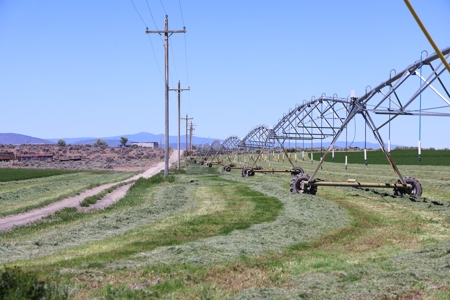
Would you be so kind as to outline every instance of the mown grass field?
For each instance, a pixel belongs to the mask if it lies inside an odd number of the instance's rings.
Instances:
[[[67,288],[70,299],[327,299],[450,299],[450,169],[440,166],[398,166],[403,175],[418,178],[425,192],[420,198],[394,197],[392,191],[333,187],[320,188],[316,196],[289,194],[289,183],[292,176],[288,173],[258,173],[251,177],[243,178],[238,170],[221,173],[221,166],[190,165],[165,181],[160,177],[137,181],[125,198],[105,210],[82,213],[67,209],[32,225],[0,233],[0,263],[9,267],[16,266]],[[332,182],[354,177],[361,181],[396,182],[395,175],[388,165],[350,164],[346,171],[343,164],[326,162],[317,176]],[[287,162],[270,160],[258,162],[265,168],[289,169]],[[295,162],[309,174],[316,168],[317,162]],[[248,157],[240,157],[242,164],[249,165]]]
[[[91,171],[74,172],[70,171],[41,170],[45,172],[39,172],[39,170],[13,169],[9,169],[4,176],[5,181],[0,183],[0,217],[12,214],[16,214],[22,212],[47,205],[51,203],[68,197],[76,195],[88,189],[104,184],[126,179],[137,173],[131,172]],[[1,169],[0,174],[5,170]],[[17,170],[17,174],[13,173]],[[13,182],[12,178],[15,178]]]

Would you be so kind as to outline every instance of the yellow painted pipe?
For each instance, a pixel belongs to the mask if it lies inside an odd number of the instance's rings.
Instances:
[[[404,0],[405,3],[409,9],[411,13],[420,27],[435,51],[438,55],[449,72],[450,72],[450,67],[449,63],[448,63],[440,50],[435,43],[418,16],[415,11],[411,4],[410,5],[409,0]]]

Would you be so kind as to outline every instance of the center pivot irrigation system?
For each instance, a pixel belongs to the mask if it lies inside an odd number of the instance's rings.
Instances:
[[[231,164],[230,153],[238,153],[244,151],[253,151],[253,154],[258,154],[256,159],[250,156],[253,161],[253,167],[242,167],[242,176],[252,176],[257,172],[279,172],[274,170],[261,170],[256,164],[264,149],[270,149],[276,145],[280,146],[292,166],[292,170],[278,170],[282,172],[291,172],[295,177],[291,180],[290,189],[292,193],[299,193],[316,194],[318,186],[338,186],[392,188],[395,194],[400,196],[404,194],[418,196],[422,195],[422,187],[418,180],[409,176],[403,176],[391,156],[390,134],[392,121],[398,117],[411,116],[418,116],[419,122],[418,159],[421,160],[421,122],[423,116],[442,117],[450,117],[450,112],[445,112],[445,109],[450,109],[450,94],[444,83],[444,76],[449,76],[443,63],[439,61],[438,54],[429,55],[423,50],[420,59],[400,72],[390,71],[389,78],[373,88],[367,85],[365,94],[359,97],[352,91],[351,95],[346,98],[341,98],[336,95],[328,96],[324,94],[317,98],[313,97],[308,101],[304,100],[302,105],[297,105],[280,119],[278,123],[271,130],[265,126],[259,126],[255,128],[241,141],[236,137],[231,137],[216,149],[217,156],[221,151],[227,152]],[[344,182],[329,182],[316,180],[316,176],[321,168],[324,161],[331,151],[334,159],[334,145],[352,120],[358,115],[362,117],[366,126],[373,135],[398,178],[395,183],[370,183],[351,180]],[[294,166],[284,147],[284,143],[291,140],[304,141],[323,140],[328,138],[333,139],[311,175],[305,174],[301,168]],[[389,132],[389,139],[386,147],[380,133],[381,128],[387,128]],[[441,50],[442,54],[448,59],[450,51],[450,47]],[[224,171],[230,171],[233,166],[230,164],[223,167]],[[367,166],[367,152],[364,148],[364,159]],[[404,134],[410,134],[410,130]]]

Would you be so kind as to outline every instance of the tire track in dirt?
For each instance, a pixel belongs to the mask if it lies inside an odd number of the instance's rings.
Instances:
[[[67,198],[53,203],[41,208],[35,209],[19,214],[7,216],[0,219],[0,231],[5,231],[17,226],[23,226],[52,214],[61,209],[69,207],[75,207],[80,211],[84,212],[93,209],[102,209],[118,201],[123,198],[128,190],[132,185],[132,183],[123,186],[113,191],[100,200],[95,204],[88,207],[81,207],[79,203],[87,197],[95,195],[106,189],[119,183],[119,182],[115,182],[96,187],[85,191],[76,196]],[[151,167],[144,172],[120,182],[125,182],[136,180],[141,177],[146,178],[153,176],[163,170],[165,165],[163,161]],[[169,161],[170,164],[178,160],[178,151],[173,151]]]

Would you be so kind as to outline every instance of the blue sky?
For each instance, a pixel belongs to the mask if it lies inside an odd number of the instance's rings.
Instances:
[[[367,85],[375,86],[388,78],[391,69],[402,70],[419,58],[422,50],[434,51],[402,0],[290,1],[224,1],[176,0],[68,1],[0,0],[0,98],[2,102],[2,117],[0,121],[0,132],[13,132],[42,138],[103,137],[144,132],[164,133],[164,56],[163,39],[157,34],[145,35],[145,28],[163,30],[165,14],[169,15],[169,29],[181,29],[186,26],[187,34],[175,34],[170,37],[170,88],[176,88],[179,79],[183,88],[192,89],[181,93],[181,114],[194,118],[196,136],[224,139],[232,135],[243,137],[258,124],[275,125],[281,117],[297,104],[323,94],[347,97],[352,89],[362,95]],[[440,49],[449,46],[450,4],[448,0],[419,1],[411,0],[412,4]],[[422,147],[450,148],[450,139],[442,137],[442,130],[450,125],[449,118],[423,118]],[[417,145],[418,119],[411,116],[392,125],[392,143],[399,145]],[[177,94],[170,91],[170,135],[177,135]],[[349,130],[349,136],[362,140],[363,126],[355,126]],[[386,132],[382,132],[383,138],[387,140]],[[142,18],[137,14],[133,1]]]

